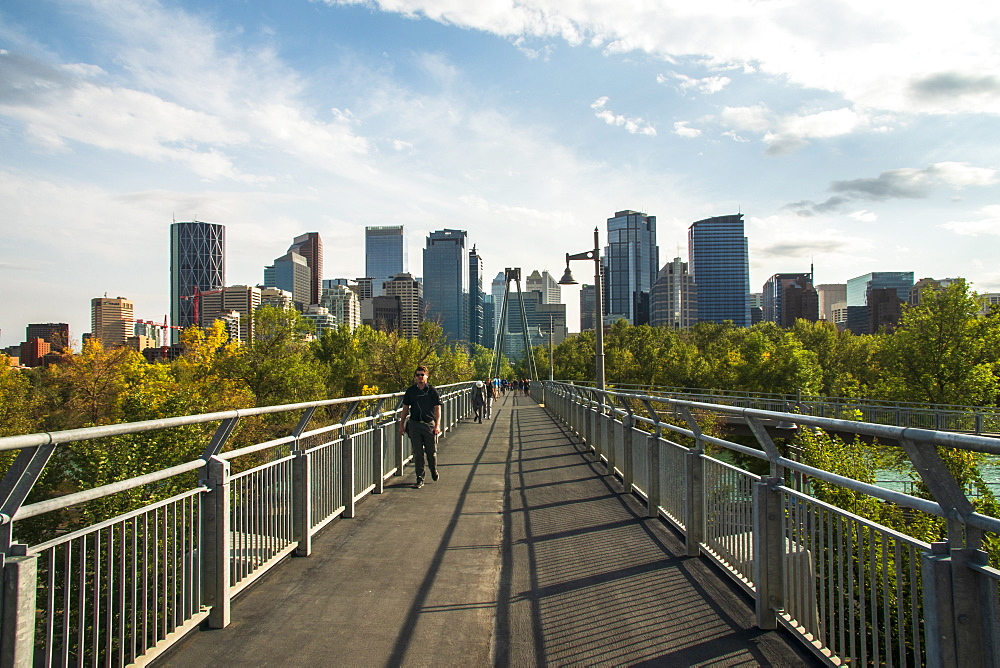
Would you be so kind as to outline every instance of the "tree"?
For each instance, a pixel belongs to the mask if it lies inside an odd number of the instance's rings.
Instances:
[[[881,394],[888,399],[946,404],[981,406],[996,406],[1000,386],[1000,315],[995,311],[986,317],[979,314],[980,302],[962,279],[940,291],[928,290],[923,293],[921,304],[904,308],[899,327],[891,336],[887,336],[879,356],[884,370],[884,378],[879,386]]]
[[[242,353],[231,357],[226,364],[229,377],[242,380],[255,396],[257,406],[267,406],[316,400],[323,398],[325,387],[321,366],[311,350],[305,337],[312,332],[312,324],[294,308],[282,309],[265,306],[254,311],[254,340],[242,348]]]

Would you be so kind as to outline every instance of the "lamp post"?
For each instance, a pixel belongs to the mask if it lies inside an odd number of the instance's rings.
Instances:
[[[596,386],[598,390],[605,390],[605,373],[603,335],[603,307],[601,266],[598,227],[594,229],[594,250],[576,254],[566,254],[566,267],[564,275],[559,282],[560,285],[570,285],[577,284],[571,273],[569,264],[571,260],[593,260],[595,264],[595,310],[596,314],[595,331],[595,358]]]

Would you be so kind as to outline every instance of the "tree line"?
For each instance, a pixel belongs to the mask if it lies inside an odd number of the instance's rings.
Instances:
[[[808,395],[975,406],[996,406],[1000,395],[1000,309],[981,316],[981,302],[962,280],[941,291],[926,290],[919,305],[904,307],[901,321],[894,331],[861,336],[837,329],[831,322],[799,320],[788,330],[768,321],[745,329],[728,323],[701,323],[688,330],[632,325],[623,320],[610,327],[604,338],[606,375],[608,384],[691,388]],[[593,381],[595,341],[593,331],[568,337],[554,349],[554,378],[582,382]],[[536,366],[543,378],[549,375],[549,351],[541,347],[535,349]]]

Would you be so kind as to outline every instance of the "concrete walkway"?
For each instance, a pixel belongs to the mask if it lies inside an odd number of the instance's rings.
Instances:
[[[494,420],[479,425],[469,420],[440,441],[440,480],[411,490],[412,474],[389,480],[385,494],[363,500],[354,519],[338,520],[316,539],[312,557],[289,560],[234,602],[231,627],[194,633],[160,662],[172,666],[460,666],[633,665],[694,666],[819,665],[785,633],[755,630],[749,600],[702,559],[685,557],[680,537],[657,520],[646,519],[641,504],[600,473],[605,472],[568,432],[532,399],[507,395],[494,406]]]

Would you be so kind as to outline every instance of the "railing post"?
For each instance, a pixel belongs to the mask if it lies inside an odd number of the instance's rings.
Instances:
[[[26,545],[14,544],[10,546],[9,557],[0,553],[0,574],[2,574],[2,592],[0,592],[0,607],[2,614],[0,621],[0,665],[17,668],[33,666],[34,661],[34,652],[37,579],[37,555],[26,556]]]
[[[385,438],[385,432],[389,425],[383,424],[375,428],[373,434],[374,439],[373,450],[373,468],[375,476],[373,494],[382,494],[384,491]],[[391,426],[395,426],[394,422]]]
[[[405,459],[404,448],[406,436],[399,431],[399,418],[398,413],[394,415],[393,426],[394,439],[393,442],[393,455],[395,471],[394,476],[402,476],[404,473],[403,469]]]
[[[699,451],[691,451],[685,454],[685,474],[686,486],[685,509],[686,545],[688,556],[700,556],[700,546],[704,539],[705,529],[705,515],[704,511],[705,497],[704,464],[703,454]]]
[[[965,667],[982,667],[995,666],[1000,657],[995,651],[998,640],[995,594],[996,586],[988,577],[971,566],[988,566],[987,553],[981,550],[967,548],[951,549],[952,573],[952,594],[954,602],[954,622],[957,665]]]
[[[647,496],[648,500],[647,507],[647,516],[652,518],[659,517],[659,508],[662,504],[660,479],[661,446],[660,431],[658,427],[655,433],[647,436],[647,455],[648,485]]]
[[[355,455],[354,439],[352,435],[345,433],[343,437],[342,450],[342,485],[344,505],[345,507],[343,515],[344,518],[354,518],[356,513]]]
[[[607,414],[602,413],[606,420],[604,427],[606,436],[604,441],[606,445],[607,468],[606,475],[614,477],[614,473],[617,463],[616,450],[616,425],[614,409],[609,405]]]
[[[926,660],[928,666],[957,666],[954,621],[954,609],[952,597],[952,572],[951,559],[946,542],[936,542],[931,544],[931,551],[922,554],[923,611],[925,630]]]
[[[301,450],[297,450],[292,461],[293,473],[293,536],[297,543],[294,555],[302,557],[311,555],[312,500],[311,487],[311,454]]]
[[[634,434],[633,425],[634,419],[632,415],[626,415],[622,417],[622,442],[623,462],[622,471],[624,487],[627,493],[631,493],[634,482],[633,439]]]
[[[753,485],[753,574],[756,591],[755,597],[756,625],[763,630],[772,630],[777,628],[777,611],[784,607],[784,539],[781,494],[776,488],[781,482],[780,478],[767,478]]]
[[[208,620],[208,628],[224,628],[229,625],[231,618],[231,588],[230,557],[232,550],[232,538],[230,526],[230,463],[213,456],[207,463],[207,478],[204,482],[208,488],[203,509],[201,546],[203,551],[202,568],[202,598],[211,608]]]

